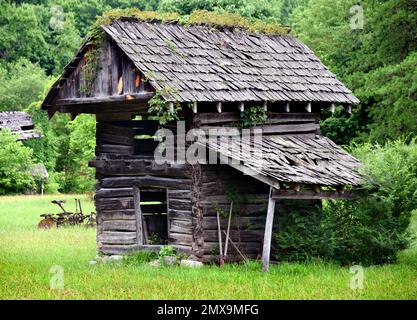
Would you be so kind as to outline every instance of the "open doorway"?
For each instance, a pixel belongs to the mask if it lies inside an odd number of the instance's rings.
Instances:
[[[143,241],[144,245],[164,245],[168,244],[168,230],[167,195],[167,190],[160,188],[146,188],[142,187],[139,189],[140,195],[140,203],[139,203],[142,215],[142,219]]]

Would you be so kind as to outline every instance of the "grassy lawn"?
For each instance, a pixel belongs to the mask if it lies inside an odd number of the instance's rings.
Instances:
[[[401,252],[397,264],[370,267],[365,269],[364,290],[352,290],[349,286],[350,274],[349,269],[326,263],[292,264],[285,263],[272,266],[268,274],[261,273],[259,264],[255,262],[244,265],[228,265],[223,268],[212,266],[205,266],[200,269],[188,269],[177,267],[153,268],[145,264],[113,265],[90,265],[89,261],[96,256],[95,230],[81,227],[72,227],[50,230],[37,230],[37,224],[41,213],[58,211],[54,205],[50,204],[51,199],[68,199],[68,209],[74,209],[74,195],[56,196],[24,196],[0,197],[0,299],[7,299],[417,299],[417,247]],[[50,269],[54,264],[64,267],[64,289],[50,290]],[[81,195],[84,212],[93,211],[93,204]],[[417,216],[414,215],[414,228],[417,223]]]

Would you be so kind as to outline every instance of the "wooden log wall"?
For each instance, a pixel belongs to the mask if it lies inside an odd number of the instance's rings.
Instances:
[[[140,190],[141,210],[145,217],[147,213],[163,212],[168,214],[168,231],[169,243],[185,251],[191,252],[193,241],[193,224],[191,208],[191,167],[187,165],[156,164],[152,159],[153,151],[157,144],[150,146],[151,139],[135,139],[135,136],[152,136],[158,128],[157,122],[148,120],[131,120],[129,114],[124,118],[119,115],[117,120],[100,117],[97,122],[97,137],[96,156],[94,160],[90,161],[90,166],[96,168],[96,176],[98,183],[96,187],[95,202],[97,213],[97,240],[99,251],[108,254],[115,254],[138,250],[139,246],[136,235],[136,220],[133,196],[133,189],[136,185]],[[156,202],[161,202],[157,204],[142,204],[146,202]],[[152,223],[148,216],[147,222]]]
[[[293,112],[287,113],[280,112],[276,111],[269,111],[267,114],[268,117],[266,123],[262,125],[254,126],[253,129],[262,129],[264,135],[311,135],[320,134],[320,117],[319,113],[298,112],[294,113]],[[199,113],[194,115],[193,120],[195,126],[205,130],[218,127],[224,127],[239,128],[238,123],[240,120],[239,112],[223,112],[219,113],[213,112],[207,113]]]
[[[201,203],[203,219],[202,225],[204,242],[203,247],[203,261],[211,261],[215,260],[218,253],[218,242],[219,244],[217,221],[217,211],[220,210],[222,235],[222,243],[225,243],[225,235],[222,231],[226,231],[229,212],[231,201],[234,201],[233,208],[230,238],[238,247],[241,252],[248,258],[255,258],[259,256],[262,251],[262,239],[266,214],[266,207],[268,195],[268,186],[265,185],[251,177],[244,175],[238,171],[226,165],[204,165],[202,169]],[[234,247],[230,242],[227,260],[243,260]]]
[[[199,202],[202,218],[202,237],[196,236],[203,244],[200,257],[202,261],[209,262],[216,260],[219,252],[219,242],[217,220],[217,212],[220,208],[221,214],[222,242],[224,246],[226,235],[222,232],[227,230],[227,221],[231,201],[236,195],[240,203],[234,203],[231,228],[230,238],[246,258],[258,258],[262,255],[263,237],[264,233],[269,190],[269,186],[226,165],[202,165],[201,170],[201,176]],[[320,134],[320,117],[319,112],[304,112],[302,107],[297,108],[294,112],[283,112],[277,106],[273,106],[268,109],[266,124],[253,127],[262,129],[264,135],[313,135]],[[211,107],[206,106],[200,109],[204,111],[193,115],[193,126],[205,130],[219,127],[239,128],[240,117],[235,105],[223,112],[214,112]],[[229,244],[228,261],[242,260],[241,256],[230,242]],[[286,214],[288,209],[284,201],[276,201],[275,214]],[[305,210],[309,210],[315,203],[306,203]],[[194,184],[195,189],[199,188]],[[210,107],[211,112],[207,112]],[[195,244],[196,248],[200,247]]]

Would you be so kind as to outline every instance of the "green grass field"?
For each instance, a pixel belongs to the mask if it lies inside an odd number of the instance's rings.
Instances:
[[[51,230],[37,230],[37,224],[41,213],[57,211],[54,205],[50,204],[51,199],[67,199],[69,203],[68,209],[74,209],[74,195],[57,196],[24,196],[0,197],[0,299],[7,299],[417,299],[417,247],[412,248],[401,253],[396,264],[365,268],[364,290],[352,290],[349,286],[351,275],[348,268],[326,263],[291,264],[285,263],[272,266],[268,274],[261,273],[259,264],[255,262],[244,265],[228,265],[222,268],[215,266],[205,266],[200,269],[188,269],[177,267],[167,267],[156,269],[145,264],[113,265],[90,265],[89,261],[96,257],[95,230],[81,227],[70,227]],[[64,289],[50,289],[50,268],[55,265],[64,267]],[[84,211],[93,211],[93,204],[81,195]],[[417,220],[416,214],[413,221],[415,228]]]

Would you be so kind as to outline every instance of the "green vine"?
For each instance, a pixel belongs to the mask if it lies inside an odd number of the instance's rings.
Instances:
[[[240,126],[243,128],[250,127],[258,125],[263,124],[266,122],[267,118],[267,113],[263,106],[254,106],[249,108],[248,108],[241,112],[241,121]]]
[[[149,105],[148,112],[155,114],[158,119],[160,124],[163,125],[171,121],[179,120],[179,112],[182,108],[179,103],[174,103],[173,109],[170,109],[169,103],[167,103],[163,96],[162,90],[156,92],[154,96],[149,100],[148,105]]]
[[[92,91],[93,85],[96,79],[101,68],[101,63],[100,59],[102,52],[102,45],[104,41],[102,33],[98,33],[91,40],[88,46],[88,51],[84,54],[85,64],[81,68],[81,73],[83,82],[80,86],[80,92],[90,95]]]

